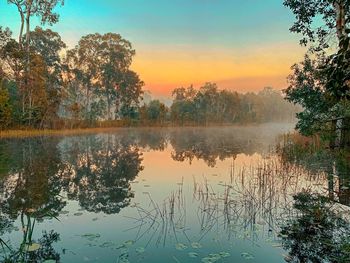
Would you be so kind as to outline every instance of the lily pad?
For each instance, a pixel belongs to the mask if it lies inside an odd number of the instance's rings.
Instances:
[[[65,215],[70,213],[68,212],[70,211],[63,210],[65,211],[61,211],[59,214]]]
[[[83,238],[85,238],[89,240],[90,241],[92,241],[101,237],[100,234],[99,234],[88,233],[80,236]]]
[[[220,252],[219,255],[223,258],[230,257],[231,256],[230,253],[226,252]]]
[[[135,242],[132,240],[127,240],[129,241],[125,241],[123,244],[126,246],[130,246],[134,244]]]
[[[41,245],[37,243],[33,243],[31,244],[26,247],[26,251],[31,252],[35,251],[41,248]]]
[[[139,254],[141,254],[145,252],[145,248],[141,247],[137,248],[136,247],[136,252]]]
[[[189,257],[194,258],[196,258],[200,255],[198,253],[194,252],[190,252],[188,253]]]
[[[212,253],[210,254],[206,257],[202,258],[201,262],[202,261],[204,263],[212,263],[216,262],[221,259],[221,258],[220,254],[216,254]]]
[[[241,255],[244,259],[249,260],[254,259],[254,256],[251,254],[246,252],[242,252],[244,253],[241,253]]]
[[[177,250],[183,250],[187,249],[187,246],[185,244],[181,243],[177,243],[175,246]]]
[[[197,242],[192,242],[194,243],[191,243],[192,248],[197,249],[202,248],[202,245],[201,244]]]
[[[115,244],[112,242],[105,242],[100,245],[98,246],[102,248],[107,248],[114,247]]]
[[[73,216],[80,216],[84,214],[82,212],[78,212],[73,214],[75,215]]]

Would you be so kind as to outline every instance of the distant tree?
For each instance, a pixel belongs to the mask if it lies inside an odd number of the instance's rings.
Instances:
[[[147,118],[152,122],[163,123],[166,117],[166,115],[167,109],[165,105],[158,100],[152,100],[147,106]]]
[[[133,91],[130,87],[130,85],[133,80],[129,68],[132,62],[132,58],[135,54],[135,50],[133,50],[130,42],[122,38],[119,34],[112,33],[108,33],[99,37],[101,42],[99,48],[100,60],[100,74],[99,78],[101,81],[101,92],[106,99],[107,105],[107,118],[112,120],[111,111],[111,107],[115,101],[125,97],[132,96]],[[127,89],[126,92],[122,89]],[[126,85],[123,85],[125,81]],[[124,92],[124,94],[120,94]],[[137,97],[139,97],[139,93]]]
[[[120,115],[121,117],[130,116],[129,114],[125,116],[125,112],[130,112],[131,110],[133,116],[137,110],[142,97],[143,92],[142,87],[144,86],[144,82],[140,78],[137,73],[131,70],[128,70],[123,74],[121,83],[117,83],[116,90],[116,113]],[[126,108],[129,111],[125,111]]]
[[[94,93],[96,89],[96,85],[98,74],[99,60],[98,62],[99,53],[99,40],[101,35],[96,33],[84,36],[80,39],[77,46],[73,49],[67,52],[67,63],[69,63],[69,73],[74,74],[70,76],[73,77],[75,81],[79,81],[79,86],[82,90],[83,95],[82,97],[84,100],[80,102],[82,105],[83,114],[84,119],[90,119],[89,116],[91,109],[91,104],[93,100]]]

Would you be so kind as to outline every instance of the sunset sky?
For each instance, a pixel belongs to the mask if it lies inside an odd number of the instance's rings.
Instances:
[[[123,37],[131,41],[137,53],[132,68],[137,71],[146,84],[145,89],[151,91],[156,96],[170,96],[171,90],[177,87],[193,84],[197,87],[206,82],[217,82],[220,88],[236,90],[242,92],[259,90],[266,86],[270,86],[281,89],[286,87],[286,77],[290,71],[290,66],[301,59],[305,50],[299,46],[298,36],[291,34],[288,30],[294,20],[290,11],[284,7],[281,0],[121,0],[66,0],[64,7],[58,8],[61,17],[59,23],[53,26],[52,30],[59,32],[69,47],[73,47],[83,35],[97,32],[101,33],[110,32],[120,33]],[[0,25],[10,27],[17,39],[19,29],[19,16],[15,7],[6,3],[8,1],[0,1]]]

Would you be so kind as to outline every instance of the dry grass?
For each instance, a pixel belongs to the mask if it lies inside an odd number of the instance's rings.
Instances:
[[[112,128],[94,128],[74,129],[52,130],[47,129],[41,130],[12,130],[0,131],[0,139],[11,138],[24,138],[29,137],[50,136],[60,136],[75,135],[86,134],[103,133],[114,132],[123,128],[115,127],[114,127]]]

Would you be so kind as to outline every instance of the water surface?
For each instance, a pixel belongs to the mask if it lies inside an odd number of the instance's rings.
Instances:
[[[243,127],[148,129],[126,129],[100,134],[62,137],[40,137],[0,140],[0,188],[1,216],[0,235],[3,246],[0,255],[17,261],[38,262],[101,262],[270,262],[285,262],[289,254],[282,247],[279,231],[281,224],[292,215],[292,195],[306,189],[331,193],[329,175],[323,170],[312,170],[296,164],[287,164],[275,153],[276,145],[281,135],[292,130],[292,125],[280,124]],[[332,179],[332,189],[339,183],[336,179]],[[29,247],[28,242],[39,245]]]

